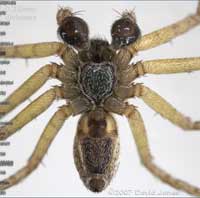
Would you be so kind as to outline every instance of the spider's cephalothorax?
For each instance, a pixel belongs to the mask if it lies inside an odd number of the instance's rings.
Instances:
[[[129,122],[142,163],[156,177],[175,188],[179,189],[196,196],[200,196],[200,188],[194,186],[186,182],[174,177],[156,165],[151,154],[145,128],[142,117],[136,107],[128,103],[127,98],[139,97],[149,106],[165,118],[185,130],[200,130],[200,121],[193,122],[177,110],[164,99],[152,90],[139,83],[133,83],[136,78],[145,74],[165,74],[196,71],[194,70],[200,70],[200,57],[142,61],[135,63],[131,63],[132,57],[140,51],[152,48],[165,43],[200,24],[200,0],[199,2],[196,13],[185,18],[173,24],[146,35],[142,36],[133,11],[127,11],[120,13],[120,18],[113,23],[111,30],[112,39],[111,44],[107,40],[89,38],[89,29],[86,22],[82,19],[78,17],[68,8],[60,8],[57,14],[58,31],[59,37],[65,42],[51,42],[20,45],[8,47],[0,46],[0,57],[7,58],[38,58],[58,54],[63,61],[63,65],[59,65],[55,63],[47,64],[41,68],[27,80],[4,101],[0,103],[0,117],[5,115],[27,99],[35,92],[51,77],[55,78],[61,81],[62,86],[56,86],[44,93],[32,102],[15,117],[10,122],[11,124],[0,127],[0,140],[5,140],[42,113],[57,99],[65,99],[66,104],[59,108],[50,120],[40,138],[33,153],[25,166],[13,175],[3,180],[0,180],[0,191],[13,186],[21,181],[37,168],[47,152],[49,147],[67,118],[72,115],[82,114],[78,124],[78,127],[74,142],[74,158],[77,169],[82,180],[87,188],[94,192],[99,192],[103,190],[108,186],[118,167],[119,147],[119,138],[116,123],[111,113],[125,115]]]
[[[116,97],[115,90],[119,89],[120,85],[119,81],[121,80],[119,74],[120,66],[124,65],[124,61],[119,59],[115,59],[116,50],[122,46],[128,45],[136,41],[140,37],[140,32],[133,13],[125,13],[113,24],[111,32],[112,36],[112,44],[105,40],[96,38],[94,39],[89,39],[89,32],[86,21],[76,16],[68,9],[61,9],[58,13],[57,17],[58,19],[58,34],[66,44],[74,48],[78,51],[78,56],[70,62],[64,56],[63,58],[65,62],[65,66],[61,75],[66,95],[65,97],[71,101],[75,114],[83,113],[89,110],[93,110],[97,107],[101,107],[105,110],[109,109],[110,105],[108,99],[107,106],[105,103],[110,96],[114,96],[114,100],[122,106],[121,100]],[[69,70],[73,71],[70,74]]]

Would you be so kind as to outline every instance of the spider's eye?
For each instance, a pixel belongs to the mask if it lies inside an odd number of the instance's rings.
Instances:
[[[88,40],[89,30],[87,25],[85,21],[79,17],[69,16],[64,19],[62,23],[58,29],[58,33],[62,40],[67,43],[75,47],[76,48],[84,48],[88,44]]]
[[[120,48],[128,45],[134,42],[138,39],[141,34],[140,30],[138,26],[135,22],[135,21],[128,17],[123,17],[118,20],[116,20],[113,24],[111,29],[112,41],[112,45],[115,49],[119,49]]]

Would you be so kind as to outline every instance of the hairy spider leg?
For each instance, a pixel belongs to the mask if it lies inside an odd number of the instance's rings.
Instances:
[[[200,121],[192,122],[190,118],[184,115],[179,112],[160,96],[156,93],[148,88],[140,84],[131,84],[131,86],[126,86],[129,84],[136,78],[145,74],[166,74],[184,72],[189,72],[197,70],[200,70],[200,58],[190,58],[170,59],[152,60],[143,62],[139,62],[134,65],[132,65],[121,75],[119,80],[120,84],[115,91],[116,95],[122,99],[130,98],[136,96],[144,100],[145,103],[165,118],[166,118],[176,125],[177,125],[185,130],[195,130],[200,129]]]
[[[41,43],[29,44],[10,46],[8,47],[6,46],[1,46],[0,49],[0,59],[1,57],[6,58],[38,58],[45,57],[57,54],[60,55],[65,48],[65,46],[63,43],[57,42],[45,42]]]
[[[4,140],[8,138],[8,137],[12,135],[20,129],[25,125],[31,121],[47,109],[53,102],[56,98],[62,98],[63,96],[63,91],[61,87],[55,86],[55,87],[47,91],[31,103],[14,118],[10,121],[11,123],[12,124],[6,125],[0,128],[0,140]]]
[[[135,87],[135,96],[139,97],[140,98],[150,107],[162,116],[170,121],[174,124],[180,127],[185,130],[199,130],[200,128],[200,121],[192,122],[189,117],[184,116],[183,114],[179,112],[164,99],[156,93],[150,89],[140,84],[136,84]]]
[[[44,66],[40,69],[27,80],[16,90],[4,101],[3,100],[3,104],[0,104],[0,118],[4,117],[3,116],[11,111],[16,107],[27,99],[34,93],[51,77],[56,78],[57,78],[58,80],[61,67],[59,65],[55,64],[49,64]]]
[[[121,52],[125,58],[126,57],[129,62],[135,54],[139,51],[150,49],[158,46],[168,42],[177,37],[187,32],[195,27],[200,24],[200,0],[198,0],[198,4],[196,13],[186,17],[183,19],[175,23],[168,26],[162,28],[151,33],[145,35],[138,39],[135,43],[131,44],[125,48],[121,48]]]
[[[200,57],[193,57],[191,58],[186,58],[166,59],[159,59],[155,60],[143,61],[138,62],[135,64],[130,65],[124,70],[123,71],[120,76],[119,83],[122,85],[127,85],[131,84],[132,81],[138,77],[142,76],[146,74],[170,74],[177,73],[190,72],[200,70]]]
[[[182,35],[183,34],[200,24],[200,1],[198,1],[198,7],[196,13],[189,16],[177,22],[166,27],[165,27],[153,32],[146,35],[145,35],[134,44],[128,46],[128,50],[129,50],[133,53],[136,51],[140,51],[150,49],[170,41],[178,36]]]
[[[130,105],[128,105],[126,110],[124,114],[127,118],[129,122],[130,127],[132,131],[133,136],[135,140],[136,144],[140,157],[142,163],[153,175],[157,177],[164,182],[167,183],[173,187],[184,191],[188,193],[196,196],[200,196],[200,189],[186,182],[173,177],[168,173],[166,172],[154,163],[153,157],[151,155],[150,149],[145,128],[142,118],[140,114],[134,106]]]
[[[0,181],[0,190],[3,190],[13,186],[18,183],[24,179],[36,169],[40,163],[47,152],[52,142],[56,136],[63,125],[66,119],[72,114],[72,110],[70,106],[62,106],[53,116],[47,125],[43,133],[40,138],[34,151],[29,159],[27,164],[21,169],[11,176],[7,178],[2,181]]]

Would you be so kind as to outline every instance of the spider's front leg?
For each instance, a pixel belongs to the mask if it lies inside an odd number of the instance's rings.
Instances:
[[[13,57],[26,58],[41,57],[46,54],[51,55],[49,50],[52,50],[52,53],[59,53],[59,54],[65,63],[65,69],[59,65],[55,63],[49,64],[44,66],[40,69],[27,80],[12,94],[0,105],[0,117],[6,114],[12,110],[21,103],[27,99],[43,85],[50,77],[55,78],[61,81],[63,80],[63,73],[68,73],[70,77],[76,68],[73,66],[77,64],[78,59],[77,55],[74,50],[66,45],[65,46],[61,43],[57,43],[43,43],[39,44],[27,45],[15,46],[6,48],[6,55],[3,57]],[[68,70],[65,72],[62,70]],[[1,46],[0,49],[1,51]]]
[[[8,188],[13,186],[21,181],[37,168],[47,151],[55,137],[64,123],[65,120],[72,114],[72,110],[70,106],[62,106],[54,115],[49,122],[40,138],[40,139],[33,153],[28,161],[27,165],[18,171],[13,175],[2,181],[0,181],[0,190],[4,190]]]
[[[9,122],[12,124],[6,125],[0,128],[0,140],[4,140],[16,132],[29,122],[35,118],[47,109],[52,103],[56,98],[62,98],[63,96],[63,91],[61,87],[56,86],[56,87],[53,88],[47,91],[46,92],[31,103],[14,118]]]
[[[44,43],[26,44],[22,45],[8,46],[10,47],[4,46],[0,46],[0,57],[5,58],[38,58],[45,57],[57,54],[60,55],[61,55],[65,48],[64,44],[59,42],[44,42]]]
[[[129,52],[133,55],[138,51],[146,50],[160,45],[170,41],[176,37],[185,33],[190,30],[196,26],[200,24],[200,1],[198,1],[198,5],[196,13],[185,18],[173,24],[166,27],[160,29],[149,34],[143,36],[134,43],[130,45],[127,47]]]
[[[140,114],[136,109],[134,106],[127,106],[127,107],[124,114],[128,119],[137,147],[141,160],[141,161],[146,168],[154,175],[159,178],[164,182],[167,183],[173,187],[184,191],[188,193],[196,196],[200,196],[200,188],[198,188],[188,183],[173,177],[168,173],[163,170],[155,164],[151,155],[149,146],[146,132],[144,124]]]

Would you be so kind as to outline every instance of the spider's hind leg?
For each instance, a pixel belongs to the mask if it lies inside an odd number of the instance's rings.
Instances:
[[[173,177],[173,176],[166,172],[155,164],[151,155],[149,146],[146,132],[144,124],[140,114],[136,109],[135,107],[131,106],[127,106],[127,108],[124,114],[127,118],[129,122],[137,147],[140,157],[141,161],[146,168],[155,176],[159,178],[159,179],[177,189],[183,190],[184,191],[192,195],[199,196],[200,196],[200,188],[198,188],[186,182]]]
[[[2,181],[0,181],[0,190],[4,190],[15,185],[21,181],[25,178],[32,172],[36,169],[42,160],[47,151],[55,137],[64,123],[64,122],[72,113],[70,106],[63,106],[56,112],[49,122],[40,138],[40,139],[33,153],[28,161],[27,165],[18,171],[13,175]]]

